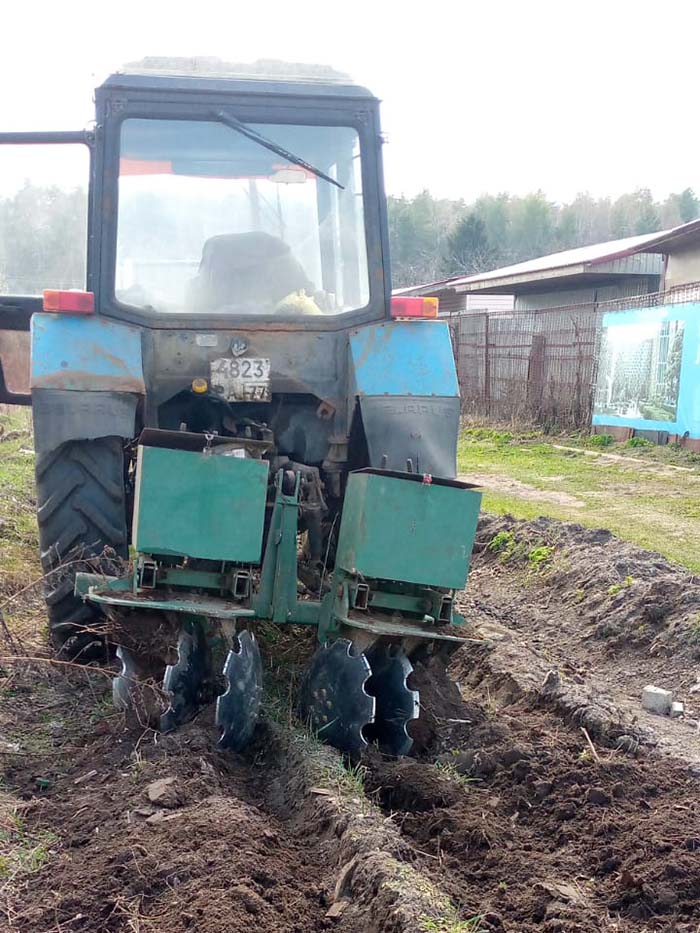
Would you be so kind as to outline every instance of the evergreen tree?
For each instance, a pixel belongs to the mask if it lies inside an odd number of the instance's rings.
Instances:
[[[679,194],[679,211],[681,222],[685,223],[698,218],[700,214],[700,201],[696,196],[692,188],[686,188]]]
[[[445,271],[447,275],[469,274],[484,271],[491,267],[491,261],[492,251],[487,234],[485,222],[474,212],[470,212],[460,219],[447,239],[445,257]]]

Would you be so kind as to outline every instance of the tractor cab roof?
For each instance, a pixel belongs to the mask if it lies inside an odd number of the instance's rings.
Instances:
[[[150,90],[164,92],[186,92],[198,94],[215,93],[237,93],[260,95],[272,95],[375,100],[370,91],[353,83],[348,76],[327,66],[273,61],[259,61],[249,64],[228,63],[216,58],[178,58],[151,57],[126,65],[123,70],[108,77],[97,91]]]

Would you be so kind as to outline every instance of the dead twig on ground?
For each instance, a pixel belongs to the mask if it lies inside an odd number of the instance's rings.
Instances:
[[[2,608],[0,608],[0,630],[2,633],[9,646],[14,652],[19,653],[21,650],[21,646],[19,642],[11,632],[6,622]]]
[[[581,730],[585,738],[591,752],[596,762],[600,765],[601,760],[597,751],[586,728],[581,726]]]
[[[5,442],[14,440],[25,437],[31,437],[31,431],[27,429],[25,430],[14,430],[5,432],[3,428],[0,432],[0,442]]]
[[[0,655],[0,665],[5,664],[38,664],[72,668],[83,673],[92,673],[99,674],[111,680],[114,676],[114,671],[104,669],[87,664],[82,664],[70,661],[47,657],[16,655]]]
[[[117,575],[127,567],[127,562],[114,554],[111,548],[105,546],[101,554],[93,554],[84,548],[75,558],[63,561],[44,574],[34,579],[0,603],[0,612],[28,591],[53,578],[62,578],[70,568],[79,566],[83,568],[87,567],[90,571],[107,579],[110,575]]]

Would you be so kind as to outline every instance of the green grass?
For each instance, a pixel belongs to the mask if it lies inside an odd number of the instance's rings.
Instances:
[[[629,439],[623,444],[627,448],[644,448],[651,449],[655,447],[654,443],[645,438],[635,436]]]
[[[700,619],[696,618],[691,621],[687,624],[686,639],[691,645],[697,646],[700,645]]]
[[[367,772],[367,767],[361,764],[353,765],[346,765],[341,761],[341,766],[334,775],[329,775],[329,781],[335,779],[335,783],[343,794],[362,798],[365,793],[365,779]]]
[[[22,818],[12,799],[0,791],[0,891],[5,884],[15,880],[19,877],[39,871],[47,862],[55,851],[59,840],[55,834],[47,831],[30,832],[25,826]]]
[[[515,533],[511,530],[502,530],[495,535],[489,543],[488,548],[489,550],[503,555],[507,557],[511,554],[515,544]]]
[[[6,406],[0,406],[0,486],[3,494],[3,506],[0,518],[0,565],[3,569],[2,586],[5,592],[27,583],[39,574],[37,535],[35,511],[34,470],[33,440],[31,434],[31,413],[29,409]]]
[[[422,926],[424,933],[487,933],[481,925],[481,917],[476,916],[466,920],[461,920],[448,918],[437,920],[424,920]]]
[[[624,589],[633,585],[634,581],[633,577],[628,575],[623,582],[619,583],[613,584],[608,588],[608,595],[613,596],[617,595]]]
[[[598,434],[596,435],[591,435],[586,442],[588,446],[601,448],[602,447],[609,447],[614,443],[614,439],[612,435],[606,434]]]
[[[542,515],[591,527],[602,527],[642,547],[657,551],[695,571],[700,571],[700,456],[684,450],[633,445],[602,441],[579,437],[552,438],[530,432],[524,435],[483,428],[471,428],[462,432],[458,448],[458,470],[466,478],[476,474],[484,488],[483,510],[498,514],[511,514],[517,518],[532,519]],[[551,556],[538,548],[528,558],[534,569],[544,566]],[[512,547],[506,532],[503,538],[491,542],[490,548],[507,556]]]
[[[544,545],[540,545],[531,549],[528,553],[527,557],[529,565],[532,570],[540,570],[551,561],[555,550],[552,546]]]
[[[460,773],[456,768],[453,762],[448,761],[435,761],[434,766],[442,777],[459,785],[466,790],[470,790],[473,785],[478,783],[478,779]]]

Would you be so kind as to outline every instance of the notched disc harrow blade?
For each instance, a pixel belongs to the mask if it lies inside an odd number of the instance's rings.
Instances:
[[[160,727],[163,732],[171,731],[193,718],[202,706],[202,686],[209,673],[209,658],[205,635],[200,625],[192,625],[180,631],[177,648],[178,658],[176,664],[166,666],[163,682],[163,689],[169,698],[169,707],[161,716]]]
[[[258,718],[262,694],[262,664],[258,644],[251,632],[245,630],[238,635],[239,651],[231,650],[227,657],[223,671],[227,684],[227,690],[218,697],[216,708],[216,722],[221,731],[218,747],[239,751],[250,741]]]
[[[375,698],[366,692],[365,686],[370,675],[370,666],[364,654],[351,655],[352,643],[346,639],[339,639],[331,644],[320,648],[313,657],[300,692],[300,710],[302,716],[319,738],[344,752],[360,754],[367,744],[362,730],[375,720]]]
[[[125,712],[143,726],[156,727],[160,720],[163,709],[163,693],[156,674],[159,665],[157,659],[150,656],[142,656],[122,645],[117,647],[116,653],[121,665],[121,671],[112,679],[112,695],[115,708]]]
[[[380,643],[373,646],[366,652],[372,674],[367,690],[376,697],[376,714],[374,723],[370,731],[371,739],[377,743],[381,751],[387,754],[401,756],[410,752],[413,742],[407,731],[407,724],[418,717],[420,706],[418,692],[408,688],[407,679],[413,668],[402,648]]]
[[[132,654],[126,647],[120,646],[116,650],[117,657],[121,663],[121,671],[112,681],[112,688],[113,704],[116,709],[126,711],[132,708],[134,691],[139,679],[140,673]]]

